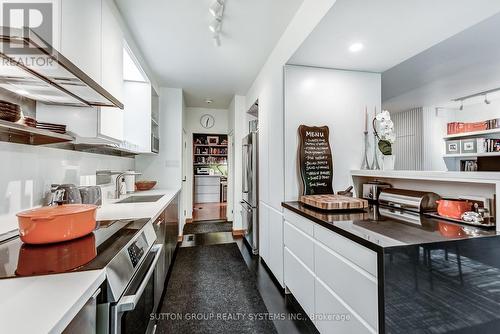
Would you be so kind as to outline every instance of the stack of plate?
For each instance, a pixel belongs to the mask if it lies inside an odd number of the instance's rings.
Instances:
[[[67,133],[66,132],[66,125],[63,125],[50,123],[38,122],[37,120],[36,124],[36,128],[47,130],[58,133],[63,134]]]
[[[11,103],[6,101],[0,100],[0,119],[12,122],[16,122],[20,120],[21,116],[21,109],[19,105]]]
[[[24,125],[31,127],[32,127],[36,128],[37,124],[37,123],[36,119],[29,117],[24,117],[22,121]]]

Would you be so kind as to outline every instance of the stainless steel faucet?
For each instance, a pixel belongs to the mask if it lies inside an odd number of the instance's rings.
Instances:
[[[124,171],[126,172],[114,173],[116,172],[111,172],[111,174],[117,174],[117,176],[115,182],[115,199],[119,199],[120,197],[120,180],[123,176],[128,175],[142,175],[142,173],[140,173],[129,171]]]

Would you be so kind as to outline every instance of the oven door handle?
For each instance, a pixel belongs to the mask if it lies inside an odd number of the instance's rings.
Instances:
[[[148,283],[156,268],[156,265],[160,257],[163,245],[159,244],[155,244],[152,248],[152,251],[156,252],[155,256],[152,262],[150,267],[144,277],[135,295],[131,295],[123,296],[117,304],[116,306],[118,312],[124,312],[134,310],[146,287]]]

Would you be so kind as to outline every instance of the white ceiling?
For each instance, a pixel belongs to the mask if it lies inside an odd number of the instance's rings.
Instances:
[[[413,0],[409,1],[393,0],[338,0],[329,12],[288,62],[294,64],[367,71],[382,72],[477,23],[500,11],[500,0]],[[356,42],[364,43],[364,50],[355,54],[348,51],[349,46]]]
[[[382,98],[384,108],[393,111],[401,111],[420,106],[437,105],[457,108],[461,104],[450,100],[500,87],[500,41],[497,36],[500,29],[500,14],[497,14],[459,33],[386,71],[382,75]],[[467,100],[464,104],[482,102],[484,97],[480,96],[476,99]],[[498,94],[489,94],[488,99],[499,98]]]
[[[226,8],[223,22],[220,47],[215,46],[208,26],[212,18],[207,9],[214,0],[115,0],[136,41],[148,63],[162,86],[183,88],[187,107],[227,108],[234,94],[245,94],[299,6],[303,0],[226,0]],[[203,101],[209,97],[215,101],[209,106]]]

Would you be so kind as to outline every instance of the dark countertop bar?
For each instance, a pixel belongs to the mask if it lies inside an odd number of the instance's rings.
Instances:
[[[418,245],[476,238],[495,236],[499,235],[494,228],[483,228],[460,224],[441,219],[406,212],[402,215],[400,210],[395,210],[374,205],[365,210],[332,212],[316,209],[296,201],[294,202],[282,202],[283,207],[360,244],[377,252],[382,252],[386,249],[392,247]]]

